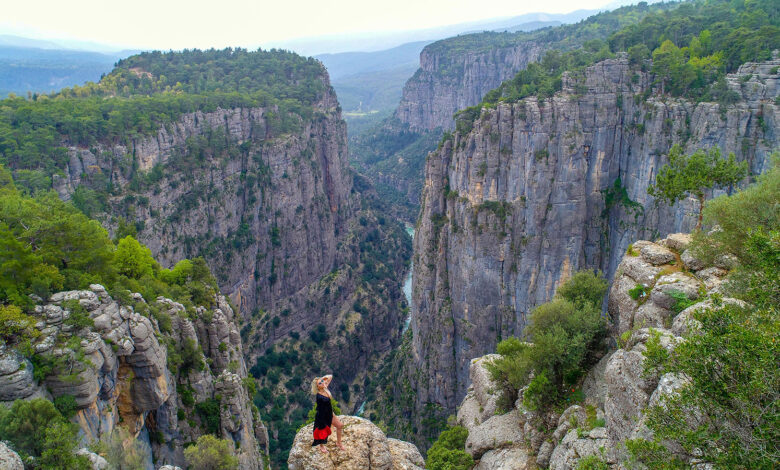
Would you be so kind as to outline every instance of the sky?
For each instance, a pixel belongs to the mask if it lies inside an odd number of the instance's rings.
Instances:
[[[421,29],[485,19],[514,16],[532,12],[565,13],[580,9],[590,9],[604,6],[609,0],[549,0],[542,2],[523,0],[392,0],[381,2],[369,0],[73,0],[10,0],[3,5],[0,17],[0,34],[12,34],[43,39],[67,39],[109,44],[117,48],[152,49],[172,49],[238,46],[251,48],[300,38]]]

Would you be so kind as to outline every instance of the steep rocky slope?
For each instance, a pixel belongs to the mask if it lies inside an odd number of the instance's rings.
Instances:
[[[564,74],[562,91],[547,99],[527,98],[513,104],[501,103],[494,109],[484,109],[468,134],[456,133],[428,157],[422,209],[415,245],[411,360],[408,377],[415,391],[416,409],[440,407],[444,416],[458,404],[467,391],[469,360],[494,349],[500,338],[521,334],[531,307],[550,299],[558,283],[579,269],[598,268],[612,278],[629,243],[633,240],[692,228],[694,201],[687,200],[671,208],[655,202],[646,192],[671,145],[680,143],[686,151],[716,146],[748,162],[752,174],[768,169],[770,151],[776,146],[780,128],[778,117],[778,60],[745,64],[727,78],[728,86],[740,98],[731,106],[654,95],[651,76],[631,66],[624,55],[589,66],[582,74]]]
[[[585,458],[596,459],[611,468],[624,468],[628,454],[624,443],[630,439],[651,437],[643,413],[646,407],[658,404],[664,395],[674,393],[684,382],[673,374],[647,374],[643,366],[648,342],[652,337],[663,348],[671,350],[697,328],[692,315],[696,310],[713,307],[712,297],[721,295],[720,286],[730,267],[727,259],[708,267],[685,250],[690,239],[684,234],[674,234],[658,242],[640,241],[634,243],[632,252],[623,256],[618,268],[617,279],[609,292],[609,309],[612,314],[613,333],[619,349],[605,355],[583,380],[584,403],[572,405],[561,413],[528,411],[520,398],[509,413],[497,412],[495,388],[484,365],[498,356],[490,355],[472,360],[470,364],[471,385],[458,410],[457,422],[470,431],[465,450],[479,462],[474,469],[487,470],[548,468],[552,470],[572,470]],[[677,300],[670,294],[683,291],[692,305],[676,314],[672,307]],[[628,292],[637,285],[645,285],[647,295],[634,300]],[[720,297],[719,302],[740,304],[740,300]]]
[[[234,312],[223,296],[218,297],[213,307],[198,306],[194,311],[163,297],[148,302],[139,294],[128,294],[122,299],[112,298],[103,286],[94,284],[88,290],[59,292],[34,307],[34,314],[40,334],[32,343],[32,362],[4,345],[0,357],[0,400],[7,402],[19,399],[74,397],[76,410],[72,420],[78,424],[83,446],[109,440],[116,429],[121,428],[151,448],[154,463],[184,465],[183,447],[205,433],[216,433],[234,442],[241,469],[261,469],[268,450],[268,434],[246,390],[247,369]],[[191,365],[180,363],[186,349],[190,353]],[[92,322],[71,320],[85,314]]]

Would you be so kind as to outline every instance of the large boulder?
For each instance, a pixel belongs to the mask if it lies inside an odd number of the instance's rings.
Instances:
[[[600,457],[609,444],[605,428],[600,427],[587,431],[582,431],[575,429],[570,430],[565,436],[558,446],[556,446],[550,458],[549,465],[549,470],[573,470],[577,468],[580,459],[593,455]]]
[[[524,442],[524,434],[520,424],[520,419],[517,409],[505,414],[493,416],[478,426],[473,427],[469,430],[469,434],[465,444],[466,452],[470,453],[475,459],[479,459],[483,454],[490,450],[505,447],[513,446]]]
[[[382,430],[368,420],[353,416],[338,416],[344,426],[342,440],[345,450],[340,450],[336,445],[336,436],[332,434],[327,446],[328,454],[324,454],[317,448],[312,446],[313,424],[306,425],[296,434],[288,460],[288,469],[293,470],[363,470],[367,469],[378,470],[418,470],[423,460],[421,455],[412,444],[406,443],[400,444],[386,437]]]
[[[21,459],[18,454],[9,447],[4,443],[0,440],[0,469],[7,470],[25,470]]]
[[[520,447],[512,447],[510,448],[500,448],[486,452],[479,461],[473,470],[528,470],[535,469],[534,459],[529,456],[527,451]]]
[[[501,356],[494,354],[489,354],[478,358],[472,359],[469,370],[471,384],[457,414],[457,423],[469,429],[479,425],[496,414],[499,393],[485,365]]]

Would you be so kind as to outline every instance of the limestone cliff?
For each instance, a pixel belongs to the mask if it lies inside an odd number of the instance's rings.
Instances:
[[[438,128],[449,130],[454,128],[453,115],[459,110],[479,103],[485,94],[516,74],[530,63],[538,60],[546,49],[544,45],[535,41],[525,41],[518,38],[515,44],[505,46],[454,54],[440,47],[427,47],[420,53],[420,67],[404,87],[401,100],[395,112],[395,117],[415,131],[428,131]]]
[[[494,350],[499,339],[522,333],[527,313],[536,305],[549,300],[559,283],[577,270],[596,267],[612,278],[629,243],[639,238],[655,238],[657,234],[690,230],[695,222],[691,215],[695,202],[687,200],[671,208],[655,202],[646,192],[671,145],[680,143],[686,151],[715,146],[748,162],[752,173],[759,173],[769,167],[769,155],[780,134],[778,107],[779,60],[744,65],[727,79],[729,87],[740,98],[731,106],[708,102],[697,103],[656,94],[650,75],[630,67],[627,57],[620,56],[592,65],[581,74],[564,74],[562,91],[547,99],[527,98],[513,104],[501,103],[494,109],[484,109],[468,134],[456,133],[428,157],[421,215],[415,242],[411,362],[409,378],[415,388],[418,411],[428,404],[442,407],[442,416],[455,407],[467,392],[469,360]]]
[[[721,284],[728,273],[728,260],[719,260],[715,266],[706,266],[685,250],[690,239],[684,234],[674,234],[656,242],[640,241],[633,244],[631,252],[622,257],[608,299],[614,336],[619,348],[606,355],[589,371],[582,384],[584,403],[572,405],[560,414],[553,412],[543,413],[526,410],[520,398],[509,413],[497,412],[495,387],[484,365],[496,355],[483,356],[470,362],[470,386],[458,410],[457,422],[469,430],[466,449],[478,462],[475,470],[516,470],[540,468],[555,470],[573,470],[584,458],[595,458],[612,468],[624,468],[628,457],[624,441],[637,438],[649,438],[652,433],[645,424],[644,409],[658,403],[664,395],[674,393],[684,382],[673,374],[647,374],[643,366],[647,341],[656,334],[661,347],[671,350],[697,327],[692,315],[698,309],[713,307],[712,294],[721,295]],[[685,293],[692,305],[677,314],[671,309],[676,301],[670,294]],[[644,285],[646,294],[635,301],[628,292],[638,285]],[[722,303],[741,302],[735,299],[721,298]]]
[[[148,303],[139,293],[115,299],[100,285],[92,285],[89,290],[60,292],[35,307],[36,327],[43,333],[32,342],[32,363],[13,350],[3,348],[0,374],[0,401],[10,401],[40,396],[50,399],[72,395],[77,409],[72,420],[80,426],[80,435],[84,445],[107,439],[120,426],[132,437],[150,446],[155,464],[184,464],[183,447],[204,433],[214,433],[234,442],[241,469],[261,469],[268,446],[268,435],[244,387],[247,374],[241,341],[233,310],[224,297],[218,295],[213,306],[187,310],[183,305],[161,297]],[[91,320],[70,321],[75,316],[85,316]]]

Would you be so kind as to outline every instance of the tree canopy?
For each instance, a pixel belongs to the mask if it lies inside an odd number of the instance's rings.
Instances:
[[[721,153],[719,147],[714,147],[708,150],[699,149],[690,155],[685,155],[680,145],[674,145],[668,154],[669,162],[659,170],[654,184],[648,188],[648,193],[654,197],[667,201],[671,206],[688,195],[696,197],[699,202],[699,209],[697,229],[701,229],[705,200],[705,192],[716,187],[722,188],[736,184],[747,175],[747,162],[736,162],[734,154],[730,154],[727,159],[721,158]]]

